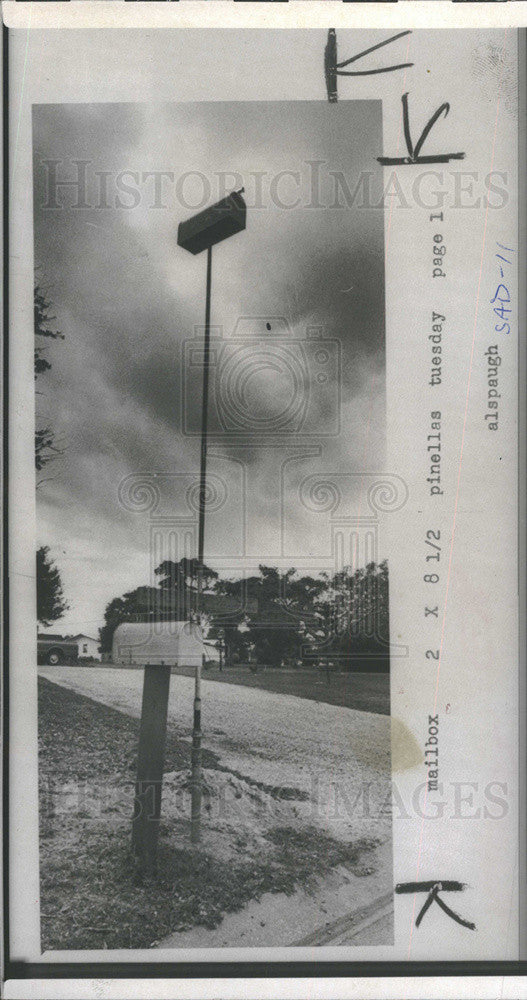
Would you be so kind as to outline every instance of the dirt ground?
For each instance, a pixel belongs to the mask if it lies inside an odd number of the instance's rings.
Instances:
[[[386,716],[358,711],[258,689],[218,683],[204,679],[202,683],[202,724],[204,748],[218,755],[223,766],[270,786],[291,786],[307,792],[311,822],[320,822],[335,836],[367,836],[371,834],[373,812],[377,835],[384,838],[390,835],[390,819],[382,807],[390,793],[391,771],[390,738],[390,719]],[[40,675],[137,718],[141,715],[142,671],[134,670],[64,666],[39,668]],[[170,731],[188,740],[191,732],[194,686],[192,677],[172,675],[168,715]],[[363,803],[367,792],[368,804]]]
[[[160,844],[161,880],[157,886],[130,885],[129,840],[143,671],[101,668],[61,667],[39,669],[46,692],[47,713],[40,713],[41,785],[41,849],[44,940],[46,947],[148,947],[171,931],[190,931],[195,925],[216,926],[225,912],[232,912],[265,893],[291,893],[315,876],[343,863],[364,883],[366,899],[375,899],[391,888],[391,872],[371,860],[377,852],[390,849],[390,718],[288,696],[204,680],[203,685],[204,772],[203,841],[199,852],[189,850],[190,792],[188,778],[193,679],[174,675],[171,681]]]

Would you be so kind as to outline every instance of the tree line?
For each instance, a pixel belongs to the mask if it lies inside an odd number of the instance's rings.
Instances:
[[[334,574],[323,573],[316,577],[299,573],[293,568],[283,571],[271,566],[260,565],[257,573],[243,579],[225,579],[207,565],[202,568],[202,606],[207,639],[219,646],[227,664],[254,662],[273,666],[330,663],[342,669],[389,670],[389,590],[388,567],[385,561],[356,569],[348,567]],[[190,620],[197,613],[197,560],[184,558],[176,562],[164,561],[156,568],[157,586],[141,586],[110,601],[105,610],[104,625],[100,630],[101,651],[110,654],[114,630],[123,622],[165,620]]]
[[[42,545],[36,552],[37,618],[38,623],[46,627],[63,617],[69,606],[65,599],[59,570],[49,555],[49,546]],[[36,384],[40,377],[51,369],[51,363],[46,355],[46,345],[49,340],[64,340],[64,334],[55,327],[56,316],[52,314],[52,305],[43,286],[42,279],[35,275],[34,296],[34,376]],[[54,431],[47,425],[39,426],[38,407],[36,407],[37,417],[34,442],[35,450],[35,469],[38,474],[63,451],[56,445]],[[45,480],[36,478],[36,490],[40,487]],[[42,390],[35,388],[36,395],[43,395]]]

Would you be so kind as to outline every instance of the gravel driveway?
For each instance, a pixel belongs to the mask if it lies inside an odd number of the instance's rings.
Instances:
[[[388,717],[247,687],[202,680],[202,713],[203,745],[218,753],[222,765],[267,784],[300,788],[309,792],[313,821],[321,822],[336,836],[376,836],[383,840],[390,835],[390,823],[386,808],[380,816],[375,814],[390,794],[390,721]],[[143,676],[142,670],[61,666],[39,668],[39,673],[54,682],[136,717],[140,717]],[[192,678],[172,674],[169,706],[168,725],[184,739],[190,738],[194,684]],[[369,808],[365,810],[363,792],[368,787]]]

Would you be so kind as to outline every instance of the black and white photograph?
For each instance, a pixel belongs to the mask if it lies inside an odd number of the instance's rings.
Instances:
[[[376,530],[376,509],[405,500],[401,484],[385,475],[384,213],[378,206],[382,188],[380,101],[344,101],[332,108],[308,102],[34,106],[35,344],[41,924],[43,950],[392,943],[389,573]],[[372,207],[353,206],[351,184],[363,177]]]

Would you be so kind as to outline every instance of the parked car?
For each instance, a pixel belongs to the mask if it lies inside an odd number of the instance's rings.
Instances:
[[[77,662],[78,658],[78,643],[75,641],[70,641],[54,636],[37,636],[37,663],[55,666],[65,663]]]

